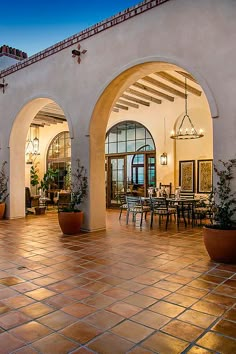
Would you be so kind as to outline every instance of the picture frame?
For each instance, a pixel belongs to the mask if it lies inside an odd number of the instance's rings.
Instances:
[[[195,160],[182,160],[184,161],[179,161],[179,186],[181,186],[181,191],[194,193],[195,191]]]
[[[197,181],[197,192],[200,193],[210,193],[212,192],[213,180],[213,160],[211,159],[207,159],[205,160],[198,160],[198,164]]]

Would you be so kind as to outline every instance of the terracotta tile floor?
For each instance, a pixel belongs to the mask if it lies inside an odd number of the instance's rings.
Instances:
[[[143,354],[157,353],[164,354],[187,353],[192,354],[215,353],[236,354],[236,265],[217,264],[210,261],[203,246],[201,227],[181,226],[179,232],[174,222],[170,224],[167,232],[157,221],[151,231],[149,227],[149,220],[145,221],[141,230],[138,223],[125,225],[125,215],[118,221],[119,212],[109,210],[107,214],[107,230],[73,236],[63,236],[58,225],[56,213],[39,216],[30,216],[21,220],[0,220],[0,354],[10,353],[27,354],[41,353],[56,354],[64,353]]]

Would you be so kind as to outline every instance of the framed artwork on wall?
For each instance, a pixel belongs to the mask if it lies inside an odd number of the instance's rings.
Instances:
[[[192,194],[195,190],[195,160],[188,160],[184,161],[179,161],[179,184],[181,187],[181,191],[190,192],[192,192]]]
[[[211,159],[207,160],[198,160],[198,164],[197,181],[197,192],[200,193],[210,193],[212,192],[213,178],[213,160]]]

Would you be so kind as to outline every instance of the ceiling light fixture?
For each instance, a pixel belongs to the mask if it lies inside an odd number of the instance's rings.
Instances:
[[[174,130],[171,133],[170,138],[178,140],[197,139],[202,137],[204,136],[202,128],[197,132],[188,114],[187,109],[187,80],[185,77],[185,113],[180,124],[179,129],[178,127],[176,134]]]

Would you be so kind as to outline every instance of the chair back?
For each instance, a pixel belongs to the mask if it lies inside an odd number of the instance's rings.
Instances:
[[[141,201],[141,197],[133,196],[126,196],[126,201],[128,209],[136,207],[141,207],[142,205]]]

